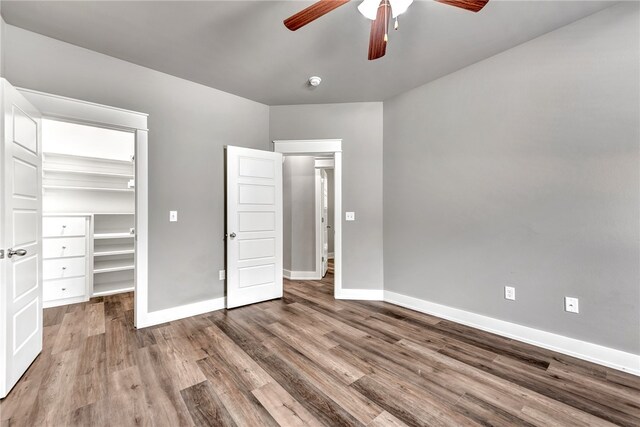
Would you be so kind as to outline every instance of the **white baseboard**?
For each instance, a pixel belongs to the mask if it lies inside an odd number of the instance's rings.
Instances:
[[[439,317],[502,336],[544,348],[574,357],[640,376],[640,355],[633,354],[591,343],[497,319],[400,294],[384,290],[384,301],[418,311]]]
[[[142,322],[136,326],[140,328],[156,325],[184,318],[222,309],[226,306],[224,297],[202,301],[147,313]]]
[[[352,300],[368,300],[383,301],[383,290],[357,289],[337,289],[335,294],[335,298],[339,299]]]
[[[283,276],[290,280],[319,280],[322,278],[314,271],[294,271],[283,269]]]

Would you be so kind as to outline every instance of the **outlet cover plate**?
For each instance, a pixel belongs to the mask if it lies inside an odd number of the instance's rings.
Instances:
[[[565,297],[565,311],[572,313],[579,313],[579,302],[578,298],[572,297]]]
[[[226,276],[226,271],[224,270],[219,270],[219,280],[225,280]]]
[[[514,300],[516,299],[515,292],[515,287],[507,286],[505,286],[505,299],[510,300]]]

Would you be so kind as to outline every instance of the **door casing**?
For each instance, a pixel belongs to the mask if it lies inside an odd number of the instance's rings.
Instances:
[[[342,143],[342,139],[324,139],[322,140],[273,140],[274,151],[288,156],[295,155],[325,157],[333,156],[334,172],[334,281],[334,297],[337,299],[351,299],[343,290],[342,283],[342,210],[342,151],[341,147]]]

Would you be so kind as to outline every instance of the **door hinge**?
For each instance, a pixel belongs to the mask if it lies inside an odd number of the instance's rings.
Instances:
[[[4,249],[0,249],[0,259],[4,259],[4,251],[5,253]]]
[[[321,221],[323,224],[325,222],[325,218],[322,218]]]
[[[324,262],[324,260],[325,260],[323,256],[320,258],[322,258],[322,262]]]

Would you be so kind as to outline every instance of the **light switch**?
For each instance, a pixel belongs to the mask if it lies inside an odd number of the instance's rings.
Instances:
[[[178,220],[178,215],[177,211],[170,211],[169,220],[171,222],[177,222]]]
[[[347,212],[346,211],[345,216],[346,221],[355,221],[355,212]]]

